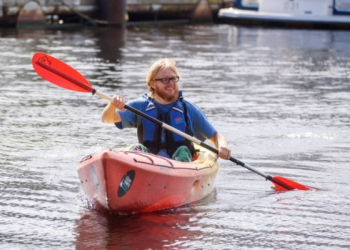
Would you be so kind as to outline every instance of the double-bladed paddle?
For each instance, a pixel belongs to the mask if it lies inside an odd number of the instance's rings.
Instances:
[[[49,55],[39,52],[34,54],[32,61],[33,66],[38,75],[44,79],[60,87],[74,91],[81,92],[89,92],[107,100],[113,102],[112,98],[96,90],[92,86],[81,74],[71,67],[63,62]],[[275,186],[274,188],[279,191],[294,190],[294,189],[301,190],[311,190],[311,188],[301,184],[280,176],[271,176],[263,172],[258,170],[247,164],[231,156],[229,160],[259,175],[272,182]],[[144,118],[149,120],[165,129],[177,134],[188,140],[201,146],[217,154],[219,150],[183,132],[138,110],[125,104],[124,108]]]

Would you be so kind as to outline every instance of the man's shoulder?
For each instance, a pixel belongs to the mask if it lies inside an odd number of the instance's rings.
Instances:
[[[143,94],[143,95],[137,98],[130,100],[130,102],[135,103],[147,103],[148,101],[148,96],[147,94]]]
[[[143,94],[143,95],[137,98],[133,99],[129,101],[129,105],[133,106],[134,107],[143,108],[147,107],[147,106],[149,103],[148,95],[147,94]]]
[[[202,110],[194,103],[186,99],[184,99],[185,103],[186,103],[186,107],[189,109],[201,111],[202,113]]]

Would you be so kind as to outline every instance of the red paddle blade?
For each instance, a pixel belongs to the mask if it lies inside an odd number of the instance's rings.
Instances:
[[[44,79],[60,87],[71,90],[79,92],[92,92],[94,91],[90,84],[81,74],[71,67],[63,62],[49,55],[39,52],[35,53],[32,59],[32,62],[34,69],[37,73],[40,76]]]
[[[277,176],[273,177],[272,176],[271,180],[274,184],[275,185],[274,189],[278,191],[295,190],[293,189],[302,190],[312,190],[312,189],[306,186],[296,182],[283,177]]]

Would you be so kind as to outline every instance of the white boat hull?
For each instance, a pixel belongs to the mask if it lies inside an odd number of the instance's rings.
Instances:
[[[220,9],[218,15],[219,19],[233,22],[246,21],[272,22],[277,23],[293,24],[297,23],[302,24],[340,25],[344,27],[350,26],[350,15],[333,15],[334,10],[333,1],[325,0],[296,0],[292,1],[282,0],[260,0],[258,10],[252,10],[236,8],[226,8]]]

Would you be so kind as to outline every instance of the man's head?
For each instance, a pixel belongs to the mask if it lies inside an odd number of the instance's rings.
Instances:
[[[148,86],[149,91],[150,91],[152,96],[158,96],[166,102],[170,102],[174,101],[178,98],[179,86],[178,82],[179,80],[179,75],[175,65],[175,60],[167,58],[165,59],[161,59],[155,62],[150,68],[148,73],[146,77],[146,81]]]

